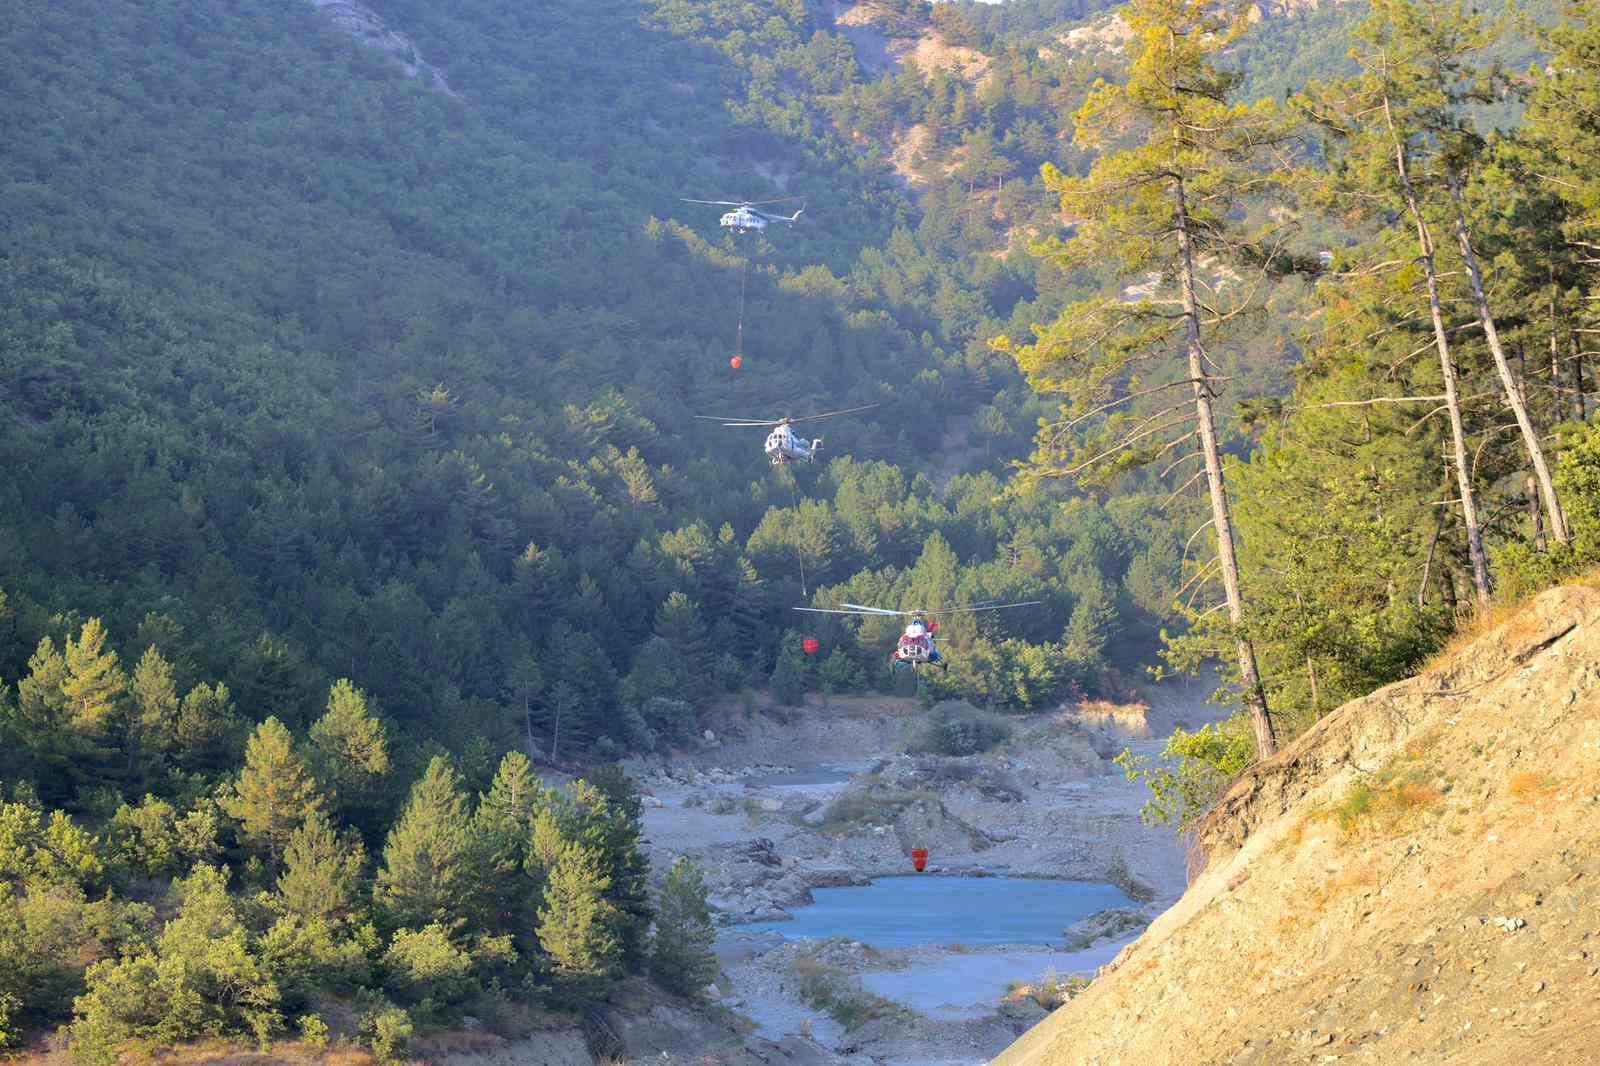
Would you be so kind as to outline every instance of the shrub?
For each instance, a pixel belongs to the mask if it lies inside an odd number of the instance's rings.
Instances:
[[[120,1043],[142,1037],[166,1044],[197,1037],[249,1032],[263,1043],[282,1025],[279,989],[252,947],[221,872],[204,864],[174,886],[180,904],[177,916],[167,923],[153,949],[138,947],[133,955],[94,964],[87,972],[87,991],[76,1000],[72,1033],[75,1057],[88,1062],[111,1062]]]
[[[1009,734],[1009,728],[1000,716],[979,709],[964,701],[953,700],[939,703],[930,710],[922,728],[912,745],[913,751],[949,756],[964,756],[977,754],[990,750],[1005,740]]]
[[[322,1048],[327,1045],[330,1031],[326,1022],[317,1013],[308,1013],[300,1018],[298,1025],[302,1041],[314,1048]]]
[[[112,817],[109,827],[109,841],[114,856],[123,867],[147,876],[166,877],[184,873],[195,863],[209,860],[218,853],[218,821],[216,807],[207,800],[180,817],[172,804],[147,794],[137,808],[123,803]]]
[[[433,923],[419,931],[401,930],[396,932],[384,959],[390,973],[390,986],[417,1001],[426,998],[440,1004],[457,1004],[475,991],[472,976],[473,961],[470,954],[453,943],[444,925]]]
[[[849,1032],[871,1021],[904,1015],[906,1010],[894,1002],[866,991],[839,971],[820,960],[814,952],[796,957],[793,970],[798,980],[801,997],[811,1006],[828,1014]]]
[[[1249,724],[1241,713],[1218,725],[1209,724],[1193,734],[1179,728],[1169,737],[1161,757],[1167,762],[1157,764],[1126,749],[1115,761],[1131,781],[1143,780],[1153,794],[1141,811],[1141,819],[1150,825],[1169,825],[1185,828],[1212,806],[1226,785],[1254,761],[1255,750]]]
[[[361,1018],[359,1029],[360,1035],[380,1062],[387,1063],[396,1061],[405,1055],[414,1032],[414,1026],[407,1012],[400,1008],[391,1006],[370,1011]]]

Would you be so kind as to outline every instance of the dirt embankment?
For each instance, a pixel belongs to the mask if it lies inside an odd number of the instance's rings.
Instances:
[[[1182,897],[1079,996],[1006,1050],[995,1066],[1360,1063],[1477,1064],[1600,1062],[1600,621],[1600,591],[1565,587],[1548,592],[1415,677],[1348,704],[1233,786],[1197,835],[1208,864]]]

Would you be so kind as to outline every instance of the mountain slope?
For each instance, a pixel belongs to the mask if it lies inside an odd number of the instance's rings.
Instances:
[[[1339,1062],[1480,1064],[1593,1062],[1600,970],[1600,833],[1595,782],[1600,771],[1600,591],[1570,586],[1549,591],[1420,675],[1349,703],[1234,784],[1198,832],[1197,846],[1210,860],[1184,896],[1086,990],[996,1059],[997,1066]]]

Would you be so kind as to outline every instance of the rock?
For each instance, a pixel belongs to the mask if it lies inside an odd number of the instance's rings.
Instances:
[[[703,991],[704,997],[711,1002],[715,1002],[721,1000],[722,994],[716,983],[711,983],[706,985]]]
[[[439,69],[422,60],[415,45],[410,38],[389,28],[374,10],[357,0],[310,0],[340,30],[370,48],[388,55],[399,63],[410,77],[424,80],[440,91],[459,99],[459,95],[448,84]]]
[[[1513,916],[1501,916],[1492,919],[1492,924],[1494,924],[1509,934],[1513,934],[1528,925],[1524,918]]]
[[[653,794],[641,794],[640,799],[642,806],[649,808],[665,808],[665,802]]]
[[[783,804],[781,800],[769,797],[759,800],[759,806],[762,811],[770,813],[776,813],[782,810]]]
[[[776,852],[774,842],[768,838],[757,838],[735,847],[734,852],[741,857],[768,867],[778,867],[782,865],[782,859]]]
[[[713,730],[709,729],[703,730],[703,739],[707,742],[715,742],[717,738]]]

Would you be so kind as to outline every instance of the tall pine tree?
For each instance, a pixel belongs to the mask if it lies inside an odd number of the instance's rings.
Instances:
[[[468,867],[468,804],[450,760],[443,755],[432,758],[422,778],[413,786],[407,806],[389,834],[376,884],[376,899],[393,925],[417,929],[436,922],[452,929],[460,928],[470,895],[473,877]]]
[[[1243,629],[1244,605],[1233,517],[1225,481],[1214,405],[1226,377],[1213,356],[1215,336],[1244,313],[1256,284],[1247,281],[1240,303],[1230,303],[1206,284],[1201,263],[1217,261],[1239,265],[1257,277],[1281,265],[1282,232],[1276,222],[1248,230],[1238,223],[1246,197],[1263,194],[1285,162],[1279,151],[1287,134],[1271,103],[1231,104],[1243,76],[1219,67],[1219,60],[1250,26],[1245,7],[1202,0],[1134,0],[1124,15],[1133,32],[1126,83],[1098,83],[1075,118],[1079,144],[1103,150],[1086,178],[1073,178],[1047,166],[1044,179],[1078,229],[1069,243],[1055,246],[1053,258],[1066,270],[1110,265],[1124,285],[1151,276],[1176,282],[1176,290],[1148,297],[1100,296],[1072,304],[1028,346],[1016,347],[1002,337],[1037,391],[1066,395],[1061,421],[1041,429],[1033,467],[1035,476],[1080,478],[1160,462],[1190,482],[1206,481],[1217,555],[1204,573],[1220,576],[1228,620],[1235,629],[1236,677],[1261,756],[1270,755],[1278,745],[1254,651]]]

